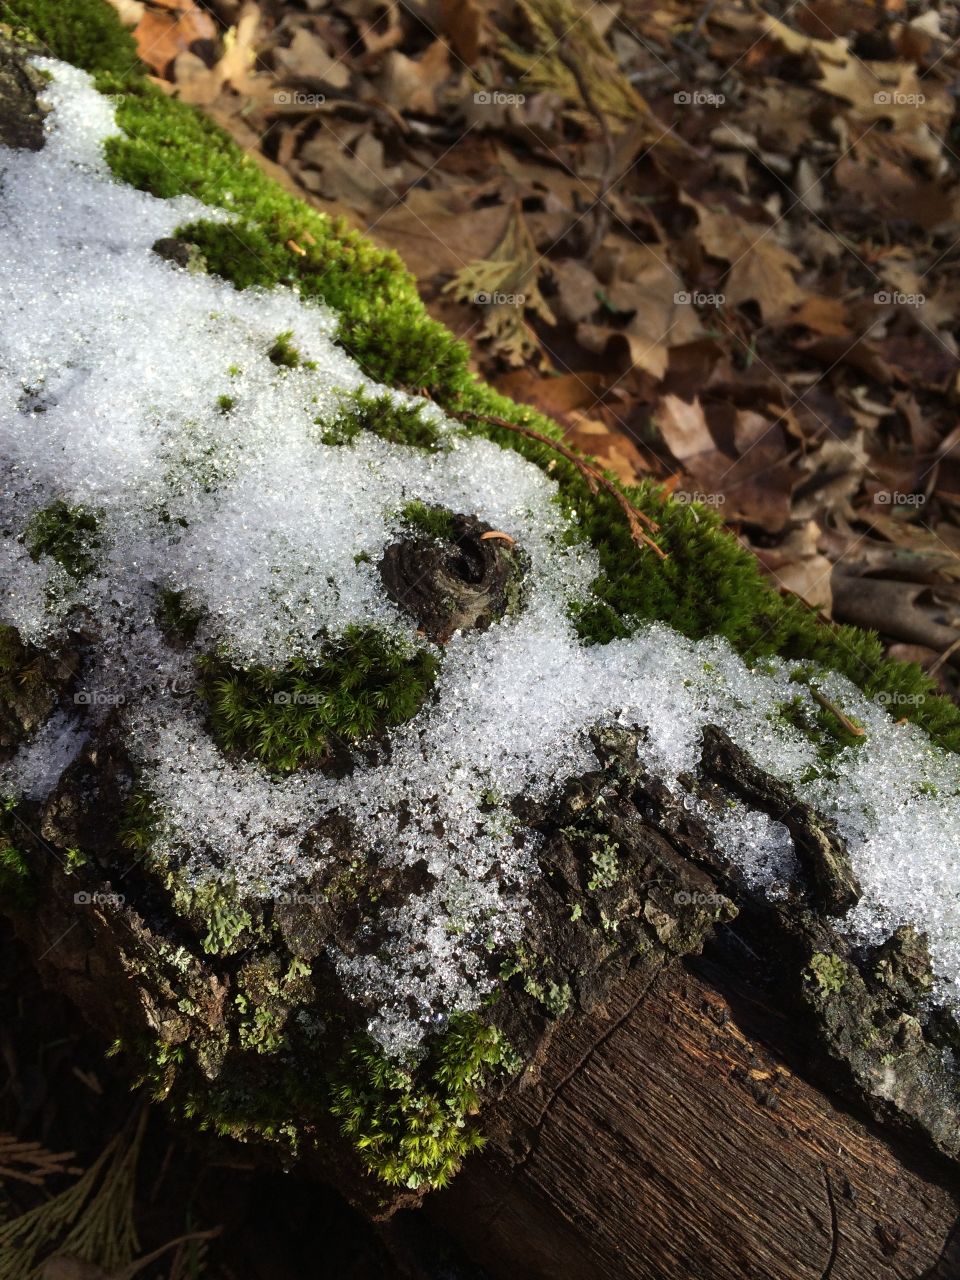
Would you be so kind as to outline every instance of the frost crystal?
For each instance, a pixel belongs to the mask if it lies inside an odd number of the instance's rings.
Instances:
[[[157,807],[156,852],[176,860],[196,881],[222,877],[250,893],[276,894],[312,873],[324,853],[303,843],[308,830],[334,811],[350,819],[361,852],[385,867],[426,866],[428,884],[374,922],[382,947],[332,953],[347,989],[378,1009],[369,1028],[390,1053],[409,1053],[452,1011],[475,1008],[491,983],[485,957],[519,938],[537,849],[506,806],[519,793],[549,795],[570,776],[597,766],[587,731],[605,721],[642,728],[642,763],[670,784],[698,766],[701,728],[718,723],[758,762],[839,824],[865,894],[845,924],[859,941],[877,941],[906,920],[927,931],[941,998],[960,1002],[960,766],[832,672],[816,676],[820,688],[867,728],[864,742],[839,752],[830,771],[819,768],[814,744],[779,713],[801,691],[783,662],[752,671],[719,640],[691,643],[661,624],[600,648],[581,645],[569,621],[569,604],[586,598],[597,566],[591,550],[568,544],[552,481],[518,456],[440,420],[443,448],[431,454],[363,435],[350,445],[324,445],[318,423],[336,421],[343,393],[371,385],[335,342],[337,316],[284,289],[239,292],[220,280],[181,271],[152,252],[151,245],[191,218],[225,216],[185,199],[165,202],[112,181],[103,159],[102,142],[115,128],[111,108],[82,73],[57,62],[37,60],[52,76],[46,147],[40,153],[0,151],[0,426],[4,520],[0,532],[0,617],[31,643],[50,643],[72,611],[95,638],[80,679],[88,695],[83,720],[57,713],[0,773],[2,791],[44,799],[101,715],[120,713],[128,748]],[[340,781],[305,771],[283,779],[221,754],[193,698],[168,695],[189,688],[196,655],[219,645],[237,665],[318,658],[324,639],[369,623],[415,640],[413,625],[388,599],[373,566],[399,530],[399,511],[412,499],[475,515],[516,538],[531,563],[523,610],[482,633],[458,633],[446,648],[434,698],[392,737],[389,752]],[[699,808],[751,884],[776,895],[797,871],[790,838],[782,825],[737,803],[724,816]],[[45,554],[34,561],[24,541],[30,518],[56,501],[99,513],[95,570],[78,581]],[[205,617],[193,647],[173,649],[156,624],[158,592],[175,590]],[[278,334],[289,332],[304,363],[279,370],[267,356]]]

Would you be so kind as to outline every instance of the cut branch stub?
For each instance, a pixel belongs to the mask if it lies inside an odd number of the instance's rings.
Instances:
[[[785,825],[792,836],[816,908],[832,915],[842,915],[858,903],[862,890],[852,868],[845,844],[836,830],[810,806],[798,799],[790,786],[763,771],[718,726],[709,725],[703,730],[702,767],[706,774],[742,799]]]
[[[518,604],[527,558],[511,541],[501,536],[493,538],[484,535],[497,532],[474,516],[450,513],[446,518],[442,536],[410,536],[388,546],[378,566],[388,596],[415,619],[421,631],[435,643],[446,643],[458,630],[485,629]],[[430,509],[443,518],[443,509]]]

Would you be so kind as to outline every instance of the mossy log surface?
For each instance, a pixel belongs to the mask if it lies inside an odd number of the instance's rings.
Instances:
[[[704,736],[700,775],[686,789],[719,808],[737,796],[786,822],[800,854],[801,879],[776,900],[755,892],[687,805],[637,763],[637,734],[618,728],[593,733],[598,769],[569,782],[559,800],[517,803],[517,818],[542,836],[524,939],[502,968],[496,1001],[449,1026],[416,1069],[398,1069],[370,1050],[361,1033],[366,1011],[345,997],[327,951],[350,953],[365,906],[409,893],[418,870],[375,868],[358,859],[348,823],[332,819],[314,833],[330,853],[304,892],[269,902],[187,887],[148,859],[152,815],[117,725],[109,715],[43,803],[21,800],[0,814],[3,904],[45,975],[129,1056],[132,1074],[175,1111],[316,1171],[375,1213],[390,1213],[448,1181],[486,1133],[491,1143],[429,1210],[451,1218],[495,1274],[762,1277],[946,1276],[956,1201],[944,1186],[960,1153],[960,1093],[945,1051],[960,1051],[957,1022],[927,1003],[932,981],[923,939],[907,926],[870,954],[856,953],[830,920],[860,895],[842,840],[830,824],[712,726]],[[630,496],[659,517],[668,566],[618,572],[632,546],[617,501],[592,493],[575,467],[559,464],[566,499],[582,507],[606,569],[594,612],[580,619],[585,636],[602,641],[624,632],[626,613],[662,617],[692,635],[719,631],[733,643],[830,661],[867,685],[927,689],[918,672],[881,661],[876,638],[829,629],[761,584],[755,568],[711,520],[643,489]],[[458,345],[429,322],[400,267],[278,195],[276,217],[316,218],[319,244],[308,265],[329,296],[358,272],[361,296],[340,299],[352,348],[376,378],[410,389],[429,368],[433,398],[462,414],[511,415],[555,435],[557,428],[473,383]],[[411,538],[389,547],[379,568],[388,590],[440,641],[455,627],[488,627],[524,592],[525,558],[467,513],[411,512]],[[6,627],[0,635],[0,751],[6,759],[56,707],[73,701],[77,683],[70,650],[34,651]],[[117,155],[148,190],[137,131],[185,129],[189,155],[228,144],[135,76],[126,78]],[[12,45],[0,49],[0,127],[5,145],[32,146],[37,128],[35,87]],[[215,224],[185,229],[186,266],[242,276]],[[910,707],[944,746],[960,741],[957,711],[932,697]],[[364,312],[377,298],[387,299],[403,342],[384,351]],[[309,763],[336,771],[353,742],[335,735],[309,747]],[[239,683],[205,670],[211,717],[244,692]],[[553,468],[557,457],[492,427],[488,435]],[[172,638],[194,625],[177,600],[168,601]],[[65,4],[41,35],[60,38],[76,5]],[[118,74],[88,49],[89,65],[105,77]],[[14,4],[26,22],[50,6]],[[845,1100],[853,1116],[837,1111],[820,1087]],[[717,589],[705,604],[700,583],[714,573]],[[414,693],[425,697],[432,673],[421,670]],[[737,956],[748,956],[753,981],[745,982]],[[278,756],[280,771],[303,762]]]

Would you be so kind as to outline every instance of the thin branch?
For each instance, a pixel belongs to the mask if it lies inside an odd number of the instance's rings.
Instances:
[[[955,641],[950,644],[927,669],[926,674],[932,678],[960,647],[960,636]]]
[[[650,548],[662,559],[667,559],[667,553],[651,538],[644,532],[643,526],[655,533],[660,526],[641,509],[631,502],[627,495],[599,469],[564,445],[544,434],[497,416],[472,412],[445,411],[449,416],[462,422],[477,421],[522,435],[545,445],[558,453],[574,465],[586,481],[591,492],[596,495],[601,488],[614,498],[626,516],[633,541],[638,545],[644,545]]]

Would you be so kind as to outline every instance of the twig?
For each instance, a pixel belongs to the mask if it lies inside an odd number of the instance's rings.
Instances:
[[[950,644],[927,669],[926,674],[932,678],[960,647],[960,636],[955,641]]]
[[[120,1271],[116,1273],[112,1280],[131,1280],[138,1272],[170,1250],[189,1242],[210,1240],[220,1235],[223,1227],[218,1226],[208,1230],[196,1231],[188,1233],[169,1241],[165,1244],[152,1252],[134,1261]]]
[[[643,525],[655,533],[660,526],[643,511],[630,501],[626,495],[596,467],[559,442],[541,433],[497,416],[472,412],[444,410],[452,417],[462,422],[477,421],[519,434],[543,444],[560,454],[575,466],[586,481],[591,492],[596,495],[601,488],[614,498],[626,516],[634,543],[650,547],[662,559],[667,559],[667,553],[651,538],[644,532]]]
[[[814,700],[827,711],[833,714],[847,732],[854,736],[859,737],[865,736],[865,730],[850,719],[829,699],[817,689],[811,687],[810,692]]]

